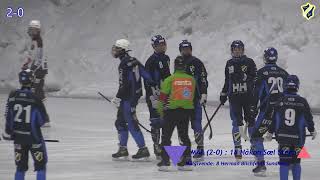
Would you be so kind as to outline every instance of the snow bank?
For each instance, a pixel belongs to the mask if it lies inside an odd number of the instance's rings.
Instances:
[[[320,75],[318,68],[320,64],[317,60],[320,43],[320,17],[315,17],[311,22],[303,19],[300,12],[301,3],[290,0],[271,0],[267,1],[253,0],[228,0],[224,1],[214,0],[121,0],[114,1],[108,0],[77,1],[73,0],[53,0],[48,1],[32,0],[27,2],[21,1],[8,2],[0,1],[0,7],[15,6],[25,7],[25,17],[20,19],[5,19],[2,15],[0,25],[0,86],[11,87],[17,85],[16,76],[23,59],[23,53],[20,46],[26,37],[26,26],[31,19],[40,19],[44,27],[45,53],[48,58],[50,71],[47,81],[48,89],[60,89],[55,95],[72,96],[95,96],[98,90],[102,91],[111,97],[117,89],[117,69],[118,61],[112,58],[110,54],[110,48],[116,39],[126,37],[132,42],[132,54],[144,63],[151,52],[150,39],[152,35],[161,34],[168,38],[168,53],[172,60],[178,55],[178,44],[183,38],[192,41],[194,49],[194,55],[203,60],[208,69],[210,86],[209,95],[209,100],[216,100],[223,84],[223,72],[226,60],[230,57],[229,46],[231,41],[237,39],[243,40],[246,46],[246,54],[254,59],[260,68],[262,64],[262,51],[269,46],[275,46],[279,52],[279,64],[285,68],[291,73],[298,74],[302,80],[301,91],[310,101],[313,106],[320,106],[320,94],[316,91],[319,89]],[[5,8],[1,8],[0,13],[4,14]]]

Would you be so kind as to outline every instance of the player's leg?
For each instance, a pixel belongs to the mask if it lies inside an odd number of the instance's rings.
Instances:
[[[151,133],[153,144],[154,150],[154,154],[155,154],[157,159],[160,159],[161,153],[160,140],[161,134],[161,130],[162,129],[158,128],[151,127]],[[157,110],[152,107],[152,104],[149,98],[146,98],[147,105],[149,110],[150,118],[150,122],[153,119],[158,119],[160,117],[158,113],[157,114]]]
[[[285,145],[279,144],[278,154],[279,154],[280,173],[280,180],[288,180],[289,172],[289,167],[292,162],[291,156],[289,154],[290,150],[291,152],[291,147],[287,145]]]
[[[14,145],[15,157],[16,170],[15,175],[15,180],[24,180],[25,178],[25,173],[28,169],[28,155],[30,147],[30,146],[18,144],[16,144]]]
[[[36,76],[35,80],[33,84],[34,92],[37,97],[42,100],[45,105],[46,108],[46,99],[44,89],[45,79],[45,75],[41,75],[43,74],[39,75],[36,75]],[[50,127],[50,123],[49,116],[50,115],[46,114],[47,118],[48,121],[44,124],[44,127]]]
[[[158,166],[160,171],[167,171],[169,166],[170,166],[170,160],[168,155],[165,149],[165,146],[170,146],[171,144],[171,140],[172,134],[176,125],[176,121],[177,117],[175,113],[175,110],[168,110],[164,112],[164,115],[163,120],[164,120],[162,129],[161,146],[161,158],[162,160],[156,165]]]
[[[301,151],[302,147],[294,147],[294,152],[295,152],[293,156],[293,161],[291,167],[292,165],[292,170],[293,180],[300,180],[301,178],[301,160],[302,159],[298,158],[298,156]]]
[[[264,125],[263,124],[265,117],[265,113],[264,111],[260,111],[259,115],[256,122],[255,121],[255,115],[250,104],[246,104],[244,107],[244,118],[247,123],[250,140],[251,145],[251,149],[254,153],[257,162],[257,166],[251,171],[257,176],[266,176],[266,169],[264,157],[264,147],[262,135],[266,132],[268,127]]]
[[[148,160],[148,159],[150,156],[150,154],[147,147],[145,146],[145,142],[144,137],[138,124],[138,120],[136,115],[136,111],[135,108],[136,104],[134,104],[129,101],[123,101],[122,100],[121,105],[123,108],[123,116],[126,121],[128,125],[128,129],[136,143],[138,147],[139,148],[137,153],[136,154],[132,156],[132,160]]]
[[[189,122],[190,116],[195,112],[192,110],[179,109],[177,113],[178,113],[179,120],[177,122],[178,138],[179,136],[180,143],[182,146],[186,146],[186,150],[184,152],[183,156],[181,160],[178,164],[178,169],[181,170],[185,170],[189,171],[192,170],[192,166],[191,149],[191,144],[190,139],[188,133],[189,126]]]
[[[128,160],[128,158],[129,154],[127,149],[128,135],[128,129],[127,124],[123,116],[122,107],[120,106],[117,113],[117,118],[115,122],[115,126],[117,130],[119,142],[118,144],[119,146],[118,152],[112,154],[113,160]]]
[[[31,154],[33,158],[34,162],[34,168],[37,173],[37,180],[46,180],[46,167],[47,161],[48,161],[46,148],[45,143],[41,143],[39,144],[33,144],[31,147]]]
[[[229,101],[230,107],[230,115],[232,122],[232,134],[234,146],[234,155],[237,160],[242,159],[242,153],[241,155],[242,148],[241,141],[240,126],[243,127],[242,107],[238,102],[234,101]]]
[[[194,116],[192,116],[191,122],[192,128],[194,131],[195,143],[196,141],[197,147],[197,152],[204,152],[204,136],[202,130],[202,108],[199,102],[199,100],[195,100],[195,105]],[[203,160],[204,153],[197,153],[192,157],[196,159],[196,161]]]

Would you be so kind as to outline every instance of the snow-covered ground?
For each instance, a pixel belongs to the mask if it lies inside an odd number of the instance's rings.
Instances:
[[[13,1],[1,0],[0,5],[0,87],[14,87],[17,83],[16,76],[23,60],[22,44],[26,38],[26,27],[30,19],[40,19],[43,26],[43,34],[45,46],[45,53],[49,61],[50,70],[46,84],[52,89],[61,89],[54,95],[67,96],[94,96],[98,89],[103,91],[110,96],[115,94],[117,83],[117,68],[118,60],[111,58],[110,49],[115,40],[124,37],[129,39],[132,43],[132,54],[144,62],[151,53],[150,38],[156,34],[163,34],[168,40],[168,53],[173,60],[178,54],[178,43],[183,39],[188,39],[193,42],[194,54],[204,61],[209,73],[209,100],[217,100],[223,81],[223,71],[226,60],[230,57],[229,46],[232,40],[239,39],[243,40],[246,45],[246,53],[255,60],[260,68],[262,64],[262,51],[269,46],[275,46],[279,52],[279,64],[284,67],[291,73],[298,74],[302,80],[301,93],[307,97],[313,107],[320,107],[320,97],[318,91],[320,87],[320,75],[318,68],[320,64],[318,59],[320,46],[320,21],[318,7],[316,11],[316,17],[309,21],[305,20],[301,15],[300,7],[306,0],[297,1],[289,0],[223,0],[117,0],[31,0],[25,1],[21,0]],[[25,8],[25,14],[23,18],[5,18],[7,6]],[[313,4],[319,5],[318,1],[310,0]]]
[[[204,179],[227,180],[233,179],[274,180],[279,179],[278,174],[278,170],[279,166],[271,165],[267,166],[268,170],[266,178],[260,178],[253,176],[251,172],[253,166],[203,166],[195,167],[193,172],[158,172],[155,158],[152,154],[152,162],[113,162],[110,155],[117,150],[117,136],[114,124],[116,113],[115,108],[103,100],[50,98],[48,100],[48,108],[52,122],[52,127],[43,129],[44,135],[47,139],[59,139],[60,143],[47,143],[49,157],[48,168],[48,180],[95,180],[116,179],[120,180],[125,179],[132,180],[137,179],[141,180],[158,179],[179,179],[183,180]],[[208,141],[208,131],[205,136],[207,149],[218,149],[230,152],[233,146],[231,133],[231,123],[227,108],[222,108],[218,113],[212,124],[214,135],[212,140]],[[312,141],[308,139],[306,145],[307,149],[312,157],[302,161],[302,179],[307,180],[318,180],[318,175],[320,155],[318,151],[320,147],[319,140]],[[13,179],[15,169],[14,160],[13,145],[8,142],[0,141],[0,180],[6,180]],[[138,105],[138,117],[141,123],[148,127],[148,112],[145,104],[143,103]],[[234,162],[233,156],[224,154],[220,157],[216,156],[205,157],[205,162]],[[130,155],[134,153],[138,150],[130,136],[128,146]],[[28,180],[35,179],[35,173],[32,171],[33,167],[30,159],[29,168],[30,170],[25,178]],[[147,146],[152,150],[152,141],[150,135],[144,131]],[[266,160],[271,163],[278,162],[278,156],[266,156]],[[266,148],[272,150],[277,148],[276,142],[266,143]],[[173,134],[173,145],[178,145],[177,133]],[[244,156],[244,161],[253,161],[253,156]],[[6,96],[0,94],[1,105],[2,107]],[[243,143],[244,149],[250,147],[250,143]],[[207,107],[210,114],[216,107]],[[319,123],[319,116],[315,116],[315,121]],[[3,109],[1,107],[0,116],[3,117]],[[319,129],[320,124],[316,122],[316,129]],[[194,133],[190,132],[191,140]],[[3,121],[1,121],[0,126],[3,127]]]

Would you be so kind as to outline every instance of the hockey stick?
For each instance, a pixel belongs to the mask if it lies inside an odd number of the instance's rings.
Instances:
[[[209,136],[209,140],[211,140],[213,135],[212,127],[210,123],[208,113],[207,113],[205,105],[202,105],[207,119],[209,126],[210,132]]]
[[[312,137],[312,135],[311,134],[307,134],[306,137]],[[274,137],[273,135],[272,139],[276,139],[275,135]]]
[[[59,140],[51,139],[46,139],[43,141],[48,142],[61,142]],[[2,135],[3,140],[8,141],[13,141],[13,139],[9,139],[5,137]],[[1,137],[0,140],[1,142]]]
[[[208,122],[204,127],[202,131],[204,133],[210,124],[214,117],[217,113],[220,108],[223,104],[221,102],[218,107],[217,107],[215,111],[211,117]]]
[[[59,140],[47,139],[43,141],[47,142],[61,142]]]
[[[204,134],[204,133],[213,119],[214,117],[217,113],[220,108],[223,104],[219,104],[219,105],[216,109],[212,116],[210,118],[208,122],[204,127],[202,131],[202,134]],[[195,136],[195,139],[197,139],[200,135],[201,134],[196,134],[199,136]],[[193,144],[196,142],[194,141],[191,143]]]
[[[111,100],[102,94],[103,93],[98,92],[99,95],[109,102],[113,104],[114,104]],[[149,130],[138,121],[137,120],[137,124],[142,128],[148,132],[151,133],[151,131]]]

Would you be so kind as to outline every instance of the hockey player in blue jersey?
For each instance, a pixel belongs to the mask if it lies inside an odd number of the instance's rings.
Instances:
[[[132,156],[132,160],[147,160],[150,155],[148,149],[145,145],[144,137],[138,125],[138,120],[136,114],[136,106],[138,103],[138,101],[142,95],[142,84],[141,75],[148,84],[154,86],[154,83],[150,75],[145,71],[144,67],[136,58],[132,57],[128,54],[129,41],[125,39],[121,39],[116,41],[116,42],[112,48],[112,56],[115,58],[119,58],[120,62],[118,69],[119,71],[119,88],[115,98],[112,99],[112,102],[117,105],[118,109],[117,115],[117,119],[115,122],[115,126],[118,132],[119,142],[119,148],[118,152],[112,155],[114,160],[124,159],[128,160],[128,152],[127,148],[128,136],[128,132],[130,132],[137,145],[139,149],[137,153]]]
[[[278,58],[278,54],[276,48],[271,47],[264,50],[263,61],[264,59],[265,66],[258,70],[257,74],[257,78],[255,88],[256,98],[256,107],[259,103],[259,109],[260,111],[253,130],[248,134],[251,138],[252,150],[256,152],[257,167],[253,168],[253,173],[258,176],[265,176],[266,169],[263,152],[264,152],[263,135],[267,132],[268,128],[272,121],[271,117],[272,111],[267,111],[267,109],[271,109],[274,105],[283,91],[283,84],[289,74],[283,69],[276,64]]]
[[[221,104],[224,104],[229,97],[230,110],[230,114],[232,122],[232,133],[235,150],[234,153],[236,159],[242,159],[241,149],[242,150],[241,140],[242,136],[245,140],[249,140],[248,136],[244,132],[244,125],[243,120],[245,120],[249,130],[252,130],[254,125],[253,105],[254,103],[254,93],[253,91],[255,83],[256,75],[256,67],[255,63],[252,59],[247,57],[244,53],[244,45],[242,41],[238,40],[232,42],[231,47],[231,51],[232,59],[228,60],[226,64],[225,71],[225,81],[220,97]]]
[[[40,127],[44,125],[47,120],[47,112],[41,99],[33,93],[31,89],[34,78],[30,70],[28,69],[19,73],[19,81],[22,88],[11,92],[7,100],[5,116],[6,120],[5,132],[2,137],[7,140],[13,140],[14,144],[15,158],[16,169],[15,180],[25,180],[25,173],[28,169],[28,162],[29,152],[30,152],[34,161],[34,169],[37,173],[36,180],[46,180],[46,173],[47,155],[46,146],[41,131]]]
[[[195,111],[194,117],[192,117],[192,121],[191,122],[192,128],[194,131],[195,141],[197,145],[197,151],[200,152],[204,152],[204,138],[202,130],[202,107],[206,105],[207,99],[207,87],[208,89],[207,73],[206,69],[202,61],[196,57],[192,55],[192,43],[186,40],[183,40],[179,45],[179,50],[182,57],[186,65],[186,73],[193,76],[196,82],[196,89],[194,101]],[[197,153],[192,157],[197,161],[202,160],[204,155],[203,153]]]
[[[301,160],[298,156],[305,143],[306,133],[306,127],[311,134],[313,140],[315,139],[317,134],[314,126],[313,117],[308,103],[306,99],[297,94],[299,87],[300,83],[298,77],[295,75],[289,75],[286,80],[284,84],[284,92],[273,107],[273,118],[272,123],[268,131],[264,137],[266,141],[271,141],[273,133],[275,133],[277,142],[278,142],[279,146],[278,152],[280,160],[279,162],[280,168],[280,180],[288,180],[289,170],[293,170],[292,171],[293,180],[301,180],[301,166],[300,164]]]
[[[149,72],[149,73],[156,84],[158,88],[154,88],[152,87],[147,83],[145,83],[146,97],[146,101],[148,106],[150,117],[150,121],[157,121],[157,119],[161,117],[160,116],[154,106],[153,101],[158,97],[152,96],[155,94],[160,94],[159,89],[161,82],[163,82],[165,78],[169,77],[170,75],[170,60],[169,56],[165,54],[167,48],[166,41],[161,35],[157,35],[153,37],[152,36],[151,42],[154,52],[148,59],[146,62],[145,67],[146,71]],[[159,144],[161,135],[160,134],[160,130],[159,128],[151,127],[151,133],[153,142],[154,152],[155,156],[156,154],[157,159],[159,159],[161,154],[161,149]]]

